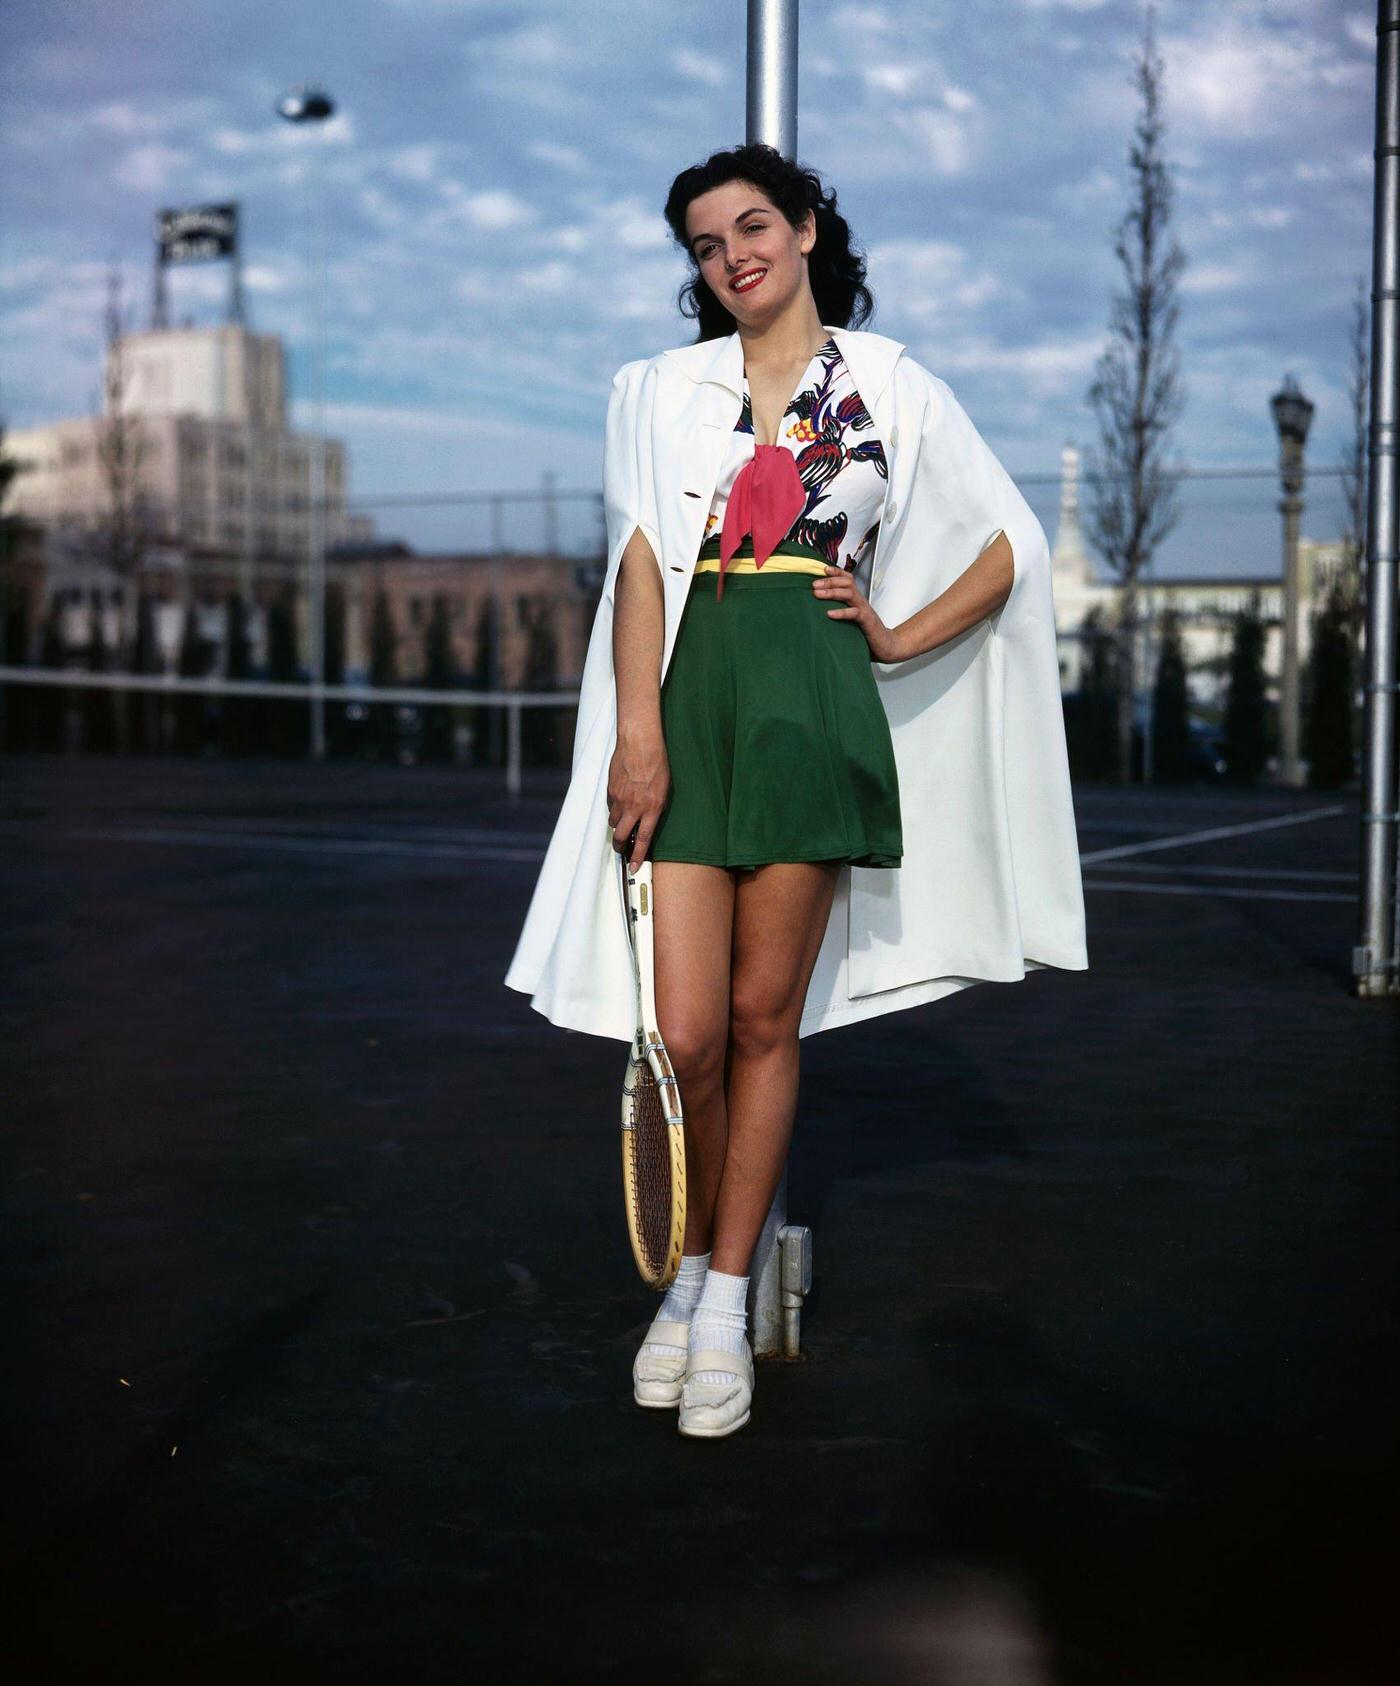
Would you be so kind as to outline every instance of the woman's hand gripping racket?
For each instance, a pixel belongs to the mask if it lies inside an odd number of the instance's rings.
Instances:
[[[634,1257],[643,1281],[658,1289],[667,1287],[675,1277],[682,1254],[686,1211],[684,1130],[679,1086],[656,1024],[653,924],[654,903],[652,862],[646,858],[634,870],[628,866],[630,847],[618,851],[623,907],[636,987],[637,1028],[629,1053],[621,1100],[622,1162],[627,1221]]]

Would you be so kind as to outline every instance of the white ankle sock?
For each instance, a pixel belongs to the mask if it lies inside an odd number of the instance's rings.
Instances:
[[[678,1270],[654,1318],[685,1322],[689,1322],[702,1293],[711,1254],[707,1252],[696,1255],[683,1255]],[[674,1357],[682,1353],[684,1349],[673,1345],[655,1342],[645,1342],[641,1349],[642,1353]]]
[[[729,1274],[710,1269],[707,1273],[701,1295],[691,1319],[689,1342],[689,1351],[716,1349],[742,1356],[748,1323],[746,1301],[749,1277]],[[726,1373],[702,1370],[694,1373],[694,1380],[722,1384],[729,1379]]]

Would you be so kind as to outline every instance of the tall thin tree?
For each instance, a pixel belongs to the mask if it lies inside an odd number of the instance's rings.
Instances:
[[[1108,342],[1099,359],[1088,397],[1098,421],[1099,445],[1086,452],[1086,533],[1118,583],[1117,758],[1119,779],[1131,779],[1141,576],[1179,519],[1176,499],[1180,469],[1168,469],[1163,458],[1183,401],[1174,336],[1179,310],[1177,290],[1186,255],[1172,233],[1172,184],[1163,149],[1163,66],[1155,45],[1153,6],[1148,4],[1143,42],[1133,68],[1141,105],[1129,156],[1132,197],[1115,233],[1114,249],[1123,273],[1123,289],[1112,299]]]
[[[1189,708],[1190,700],[1180,615],[1174,607],[1168,607],[1161,616],[1157,672],[1155,677],[1152,722],[1154,779],[1162,783],[1181,783],[1188,780],[1190,743]]]
[[[1258,592],[1254,591],[1235,617],[1229,669],[1229,684],[1223,724],[1224,747],[1228,781],[1243,785],[1255,785],[1268,762],[1270,739],[1264,665],[1265,630]]]
[[[141,481],[149,443],[139,417],[130,408],[130,363],[127,342],[129,321],[122,300],[122,277],[119,265],[109,268],[104,319],[106,344],[101,409],[97,424],[96,451],[106,491],[104,537],[107,562],[117,576],[130,580],[137,572],[150,537],[151,509]]]

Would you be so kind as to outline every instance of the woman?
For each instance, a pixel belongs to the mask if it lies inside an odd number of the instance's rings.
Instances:
[[[641,1405],[676,1406],[682,1434],[725,1437],[749,1420],[754,1380],[746,1310],[752,1256],[788,1151],[799,1087],[799,1036],[1040,966],[1087,965],[1044,532],[945,385],[882,336],[854,331],[872,302],[833,192],[768,146],[750,145],[717,154],[675,179],[666,219],[694,269],[685,291],[701,326],[696,344],[623,366],[614,383],[604,455],[610,560],[582,683],[572,779],[507,980],[555,1023],[631,1039],[633,1009],[613,850],[654,863],[657,1020],[684,1095],[688,1176],[685,1257],[633,1364],[634,1396]],[[607,866],[597,823],[606,807]]]

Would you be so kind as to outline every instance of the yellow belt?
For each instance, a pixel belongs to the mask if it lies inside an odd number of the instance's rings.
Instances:
[[[774,572],[796,572],[824,575],[826,565],[808,557],[772,554],[764,562],[761,569],[757,567],[752,556],[746,558],[734,556],[724,570],[726,575]],[[710,557],[696,561],[694,573],[716,573],[720,571],[720,562],[718,558]]]

